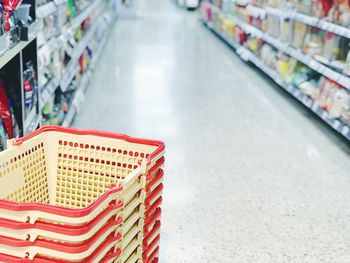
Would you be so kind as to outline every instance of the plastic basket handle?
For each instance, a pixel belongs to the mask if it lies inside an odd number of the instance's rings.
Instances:
[[[141,165],[129,174],[123,181],[122,186],[124,187],[130,184],[136,180],[139,176],[145,173],[146,173],[147,165],[147,161],[148,160],[144,159],[141,161]]]

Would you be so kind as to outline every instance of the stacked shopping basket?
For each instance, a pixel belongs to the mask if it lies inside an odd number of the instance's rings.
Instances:
[[[157,141],[133,138],[123,135],[103,132],[74,130],[58,127],[44,127],[26,137],[9,142],[8,149],[0,154],[0,262],[46,262],[158,262],[160,221],[163,172],[161,168],[164,162],[164,143]]]

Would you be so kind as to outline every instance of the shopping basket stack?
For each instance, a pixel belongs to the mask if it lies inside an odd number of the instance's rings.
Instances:
[[[124,135],[102,132],[76,130],[58,127],[44,127],[23,138],[9,142],[8,149],[0,154],[0,262],[40,262],[44,263],[55,262],[150,262],[157,262],[159,235],[160,198],[163,173],[160,168],[164,161],[164,143],[156,141],[132,138]],[[152,257],[143,258],[151,248]]]
[[[160,225],[161,209],[160,207],[162,202],[163,180],[164,173],[162,167],[164,164],[164,156],[156,162],[148,172],[146,178],[146,189],[145,212],[144,236],[143,249],[143,258],[144,262],[158,262],[159,245],[160,235]]]

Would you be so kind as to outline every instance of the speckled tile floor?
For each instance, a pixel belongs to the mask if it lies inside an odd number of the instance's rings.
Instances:
[[[161,247],[161,263],[186,262],[236,262],[240,263],[281,262],[323,262],[350,263],[350,148],[322,123],[277,87],[234,55],[232,51],[199,23],[197,15],[178,8],[167,0],[142,1],[140,18],[136,20],[120,20],[113,31],[87,94],[86,101],[74,123],[76,127],[116,131],[136,136],[163,139],[167,145],[167,155]]]

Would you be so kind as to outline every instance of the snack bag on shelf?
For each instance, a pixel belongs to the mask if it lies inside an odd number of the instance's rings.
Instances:
[[[286,72],[287,74],[288,66],[288,58],[285,54],[281,53],[277,55],[279,56],[278,57],[276,65],[276,70],[281,76],[285,76]]]
[[[22,0],[1,0],[4,10],[3,17],[4,15],[4,21],[5,31],[9,31],[11,27],[10,20],[11,15],[22,2]]]
[[[312,7],[312,14],[317,17],[324,18],[329,16],[329,12],[330,12],[333,6],[333,0],[313,0]]]
[[[250,50],[251,50],[255,53],[260,49],[263,43],[263,41],[262,40],[258,38],[255,38],[251,41],[250,46],[248,46]]]
[[[344,89],[340,87],[339,88],[334,90],[332,98],[330,102],[329,103],[329,110],[328,110],[331,116],[335,118],[339,118],[345,113],[349,111],[350,103],[350,96],[348,92]]]
[[[349,125],[350,125],[350,105],[346,106],[348,107],[345,107],[340,117],[340,120],[345,123]]]
[[[309,27],[308,30],[308,32],[305,37],[304,44],[304,52],[313,55],[321,55],[323,48],[323,44],[322,37],[319,32],[321,31],[313,27]]]
[[[281,25],[281,21],[279,17],[273,16],[269,15],[271,16],[267,16],[267,33],[277,38],[280,36]]]
[[[312,0],[298,0],[300,1],[295,1],[296,3],[295,2],[295,6],[297,10],[297,11],[305,14],[310,14],[312,11]]]
[[[338,61],[345,62],[347,57],[347,55],[350,49],[350,40],[348,38],[342,37],[341,36],[338,47],[338,52],[336,54],[336,60]]]
[[[325,32],[324,41],[324,46],[322,54],[322,58],[323,57],[329,60],[334,60],[337,56],[337,54],[339,46],[340,38],[339,36],[331,32]]]
[[[283,42],[290,43],[292,42],[293,30],[293,25],[292,21],[288,19],[284,19],[281,23],[281,31],[280,38]]]
[[[349,76],[350,76],[350,52],[349,50],[347,56],[346,60],[345,65],[343,72],[345,74]]]
[[[222,0],[221,8],[224,13],[228,13],[230,8],[230,1],[232,0]]]
[[[321,107],[326,110],[328,110],[327,106],[328,98],[332,93],[332,92],[336,86],[336,84],[332,81],[324,77],[321,77],[319,83],[319,93],[316,98],[316,99]]]
[[[314,99],[317,96],[318,92],[317,82],[313,80],[311,80],[300,84],[298,88],[299,88],[300,91],[306,95],[307,95]]]
[[[260,55],[262,59],[265,63],[266,65],[274,67],[277,59],[276,57],[277,53],[275,49],[269,45],[268,44],[264,44],[261,49],[260,53],[262,54]]]
[[[236,27],[235,30],[236,41],[241,45],[242,45],[246,42],[247,38],[247,33],[246,35],[245,31],[242,30],[238,27]]]
[[[309,69],[311,68],[306,67],[303,65],[301,65],[296,72],[291,82],[292,85],[296,87],[297,87],[301,86],[299,85],[311,79],[313,75],[313,70]]]
[[[6,91],[5,86],[2,81],[1,83],[0,81],[0,116],[4,125],[9,138],[13,138],[13,118],[10,107],[8,97]]]
[[[213,3],[216,7],[221,8],[222,2],[222,0],[214,0]]]
[[[336,23],[340,24],[347,27],[348,26],[350,25],[350,1],[348,0],[335,0],[335,9],[333,15],[333,22]]]
[[[67,16],[68,17],[70,18],[68,19],[72,19],[76,14],[76,10],[73,2],[75,1],[72,0],[68,0]]]
[[[228,25],[228,34],[231,39],[234,39],[235,35],[235,26],[236,28],[235,22],[234,24],[231,20],[230,23]]]
[[[308,26],[302,23],[296,21],[294,22],[293,39],[292,43],[295,48],[301,49],[303,45],[305,37],[308,27]]]
[[[206,2],[202,2],[200,8],[202,16],[202,18],[206,21],[211,21],[212,19],[212,11],[210,6]]]
[[[287,83],[291,83],[293,79],[294,75],[297,71],[299,66],[300,66],[299,62],[295,59],[291,57],[290,57],[288,61],[287,70],[284,76],[285,80]]]

